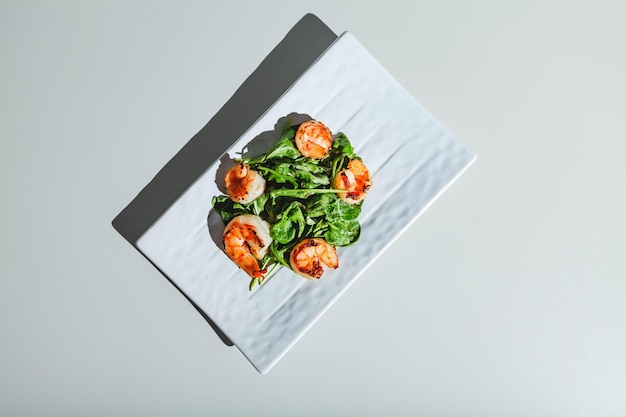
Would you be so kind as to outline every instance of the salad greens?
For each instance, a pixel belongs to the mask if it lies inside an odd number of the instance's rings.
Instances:
[[[235,217],[244,214],[255,214],[270,223],[270,233],[273,240],[268,252],[260,262],[261,269],[268,268],[269,272],[279,265],[289,267],[289,253],[298,242],[305,238],[322,238],[332,246],[339,247],[352,245],[359,239],[361,228],[358,218],[363,203],[349,204],[336,197],[339,190],[332,189],[332,181],[337,172],[345,168],[351,159],[359,159],[348,139],[343,133],[339,133],[333,140],[332,148],[324,159],[314,159],[303,156],[295,146],[294,139],[298,126],[291,126],[288,120],[280,138],[267,153],[252,158],[236,158],[237,162],[249,165],[251,169],[256,170],[266,181],[266,189],[262,195],[248,204],[238,203],[223,195],[213,197],[212,206],[226,224]],[[264,278],[252,278],[250,289],[256,284],[261,282]]]

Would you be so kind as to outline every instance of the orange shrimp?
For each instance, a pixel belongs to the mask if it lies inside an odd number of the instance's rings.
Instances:
[[[338,193],[339,198],[345,202],[351,204],[355,204],[363,200],[372,184],[371,178],[368,170],[364,163],[358,159],[351,159],[346,168],[337,173],[333,181],[333,188],[348,191]]]
[[[319,159],[326,157],[332,145],[332,134],[329,128],[319,121],[312,120],[302,123],[299,127],[295,135],[295,145],[302,155],[312,158]]]
[[[270,233],[270,225],[258,216],[250,214],[245,214],[236,217],[229,222],[224,230],[223,240],[225,251],[228,257],[232,260],[252,278],[263,278],[268,271],[265,269],[260,269],[259,262],[266,254],[272,241]]]
[[[293,271],[307,279],[319,279],[322,275],[325,267],[336,269],[338,266],[338,258],[335,248],[329,244],[324,240],[320,238],[307,238],[295,245],[290,254],[290,264]]]
[[[233,201],[246,204],[251,202],[263,194],[265,190],[266,182],[264,178],[256,171],[251,169],[247,164],[240,163],[228,171],[225,177],[224,182],[228,195]]]

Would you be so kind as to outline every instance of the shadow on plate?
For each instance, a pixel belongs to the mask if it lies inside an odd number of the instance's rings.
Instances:
[[[243,83],[234,94],[215,115],[156,175],[140,192],[112,221],[113,226],[135,249],[137,241],[196,179],[279,98],[316,59],[334,42],[338,36],[313,14],[307,14],[296,24]],[[207,321],[225,344],[234,345],[212,320],[198,308],[170,278],[163,274],[194,306]]]

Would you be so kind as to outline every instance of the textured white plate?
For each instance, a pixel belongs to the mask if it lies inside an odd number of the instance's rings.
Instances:
[[[244,135],[235,142],[227,153],[232,158],[260,133],[273,130],[278,120],[292,113],[307,114],[324,122],[335,133],[344,131],[373,174],[373,186],[364,204],[361,217],[362,231],[360,241],[353,246],[339,249],[340,268],[325,273],[321,280],[308,281],[283,268],[262,286],[248,291],[248,276],[236,267],[217,246],[214,232],[222,227],[218,216],[209,216],[213,238],[206,223],[212,197],[222,193],[218,188],[220,161],[216,161],[137,242],[137,247],[201,309],[210,317],[261,373],[267,372],[327,309],[365,270],[475,159],[475,155],[418,103],[365,49],[350,33],[344,33]]]

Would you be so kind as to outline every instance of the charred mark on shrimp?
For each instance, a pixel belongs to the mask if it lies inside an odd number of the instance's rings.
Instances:
[[[346,168],[337,173],[334,179],[333,184],[335,188],[346,191],[338,194],[339,198],[345,202],[351,204],[355,204],[363,200],[365,197],[372,184],[371,178],[368,170],[364,163],[359,159],[351,159]]]
[[[223,237],[224,249],[228,257],[232,260],[252,278],[263,278],[267,272],[266,268],[260,268],[259,262],[266,254],[272,241],[269,229],[269,224],[258,216],[249,214],[234,217],[226,226]]]
[[[329,128],[325,126],[321,121],[311,120],[301,124],[295,134],[295,144],[297,148],[303,156],[316,159],[321,159],[327,156],[332,146],[332,133]]]
[[[228,171],[224,179],[224,184],[226,188],[228,196],[234,201],[244,204],[250,203],[262,195],[265,190],[266,182],[264,178],[256,171],[252,169],[246,164],[240,163]]]
[[[320,279],[324,271],[325,267],[336,269],[338,266],[338,258],[335,248],[323,239],[319,238],[307,238],[295,245],[290,254],[290,265],[293,271],[302,276],[308,279]]]

